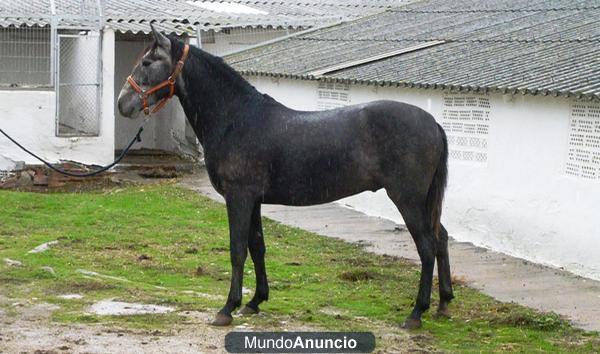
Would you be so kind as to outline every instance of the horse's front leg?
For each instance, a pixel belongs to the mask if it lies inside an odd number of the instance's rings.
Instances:
[[[244,264],[247,257],[248,241],[248,236],[250,231],[252,214],[255,201],[253,198],[239,194],[230,195],[226,195],[226,203],[228,215],[230,234],[230,253],[232,268],[231,282],[230,289],[227,301],[225,305],[218,313],[212,324],[219,326],[225,326],[231,324],[232,320],[232,312],[241,305],[242,295],[243,276]]]

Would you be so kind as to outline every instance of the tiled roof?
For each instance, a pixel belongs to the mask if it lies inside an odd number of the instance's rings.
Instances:
[[[229,0],[225,1],[213,0],[105,0],[104,15],[108,25],[121,32],[149,32],[148,22],[153,22],[164,31],[177,33],[194,31],[197,26],[208,28],[215,27],[273,27],[296,28],[310,27],[356,19],[362,16],[386,10],[412,0],[258,0]],[[46,17],[50,16],[50,0],[0,0],[0,27],[18,23],[38,24],[45,25],[49,22]],[[83,3],[87,7],[93,7],[95,0],[56,0],[56,12],[59,16],[64,13],[70,14]],[[250,8],[254,12],[234,11],[223,9],[210,10],[220,6],[227,7],[233,3],[239,8]],[[197,5],[210,4],[209,9]]]
[[[26,1],[20,0],[0,0],[0,27],[16,26],[25,25],[31,26],[35,25],[42,26],[50,25],[53,12],[58,15],[57,19],[59,26],[80,26],[93,24],[99,26],[99,16],[101,12],[98,8],[95,0],[30,0]]]
[[[600,2],[596,0],[527,0],[485,1],[469,0],[458,3],[441,0],[425,0],[353,21],[244,51],[227,57],[227,61],[240,71],[252,75],[265,75],[312,79],[336,80],[372,84],[432,88],[438,88],[562,95],[600,99]],[[381,54],[411,47],[422,43],[425,48],[375,60],[367,60]],[[340,69],[340,63],[354,63],[363,58],[362,63]],[[445,42],[429,47],[425,45],[435,40]]]

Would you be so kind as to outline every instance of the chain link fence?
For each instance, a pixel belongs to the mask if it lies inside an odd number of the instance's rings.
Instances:
[[[101,108],[101,73],[100,60],[101,56],[100,32],[94,31],[88,31],[75,34],[59,34],[57,44],[58,48],[57,65],[58,69],[56,73],[57,85],[56,93],[57,97],[57,136],[78,136],[99,135],[99,123]]]

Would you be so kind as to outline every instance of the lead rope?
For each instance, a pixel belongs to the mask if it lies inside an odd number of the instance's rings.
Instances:
[[[0,132],[8,139],[24,151],[35,158],[41,162],[49,168],[61,174],[73,177],[89,177],[97,175],[108,170],[113,167],[117,164],[122,160],[133,145],[137,142],[141,142],[141,135],[144,126],[150,118],[145,118],[136,134],[130,142],[117,158],[110,164],[99,169],[95,171],[87,173],[75,173],[63,170],[54,166],[34,153],[29,150],[23,146],[1,129],[0,128]]]

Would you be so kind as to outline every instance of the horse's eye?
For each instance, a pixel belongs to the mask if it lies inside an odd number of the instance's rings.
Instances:
[[[152,61],[148,59],[144,59],[142,62],[142,65],[146,67],[152,64]]]

